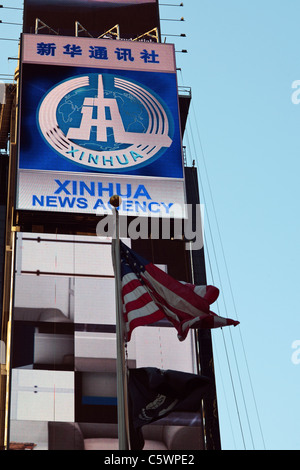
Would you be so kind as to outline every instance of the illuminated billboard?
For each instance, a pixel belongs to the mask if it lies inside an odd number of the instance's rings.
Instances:
[[[115,282],[111,256],[111,239],[94,237],[18,232],[16,236],[16,266],[13,313],[11,362],[12,368],[9,433],[10,448],[34,448],[38,450],[99,450],[118,449],[116,361],[117,357],[116,338]],[[160,369],[171,369],[189,373],[196,373],[196,353],[193,334],[189,333],[185,341],[180,342],[177,337],[177,330],[170,325],[162,323],[136,328],[127,347],[127,364],[129,369],[152,367]],[[143,428],[146,442],[145,449],[158,450],[203,449],[203,435],[201,413],[197,412],[174,411],[162,420]],[[162,254],[167,264],[159,264],[162,269],[172,273],[172,266],[185,272],[185,248],[178,242],[172,241],[177,256]],[[130,239],[124,243],[131,247]]]
[[[35,0],[24,0],[24,11],[23,32],[28,33],[34,33],[36,26],[36,19],[38,19],[60,35],[71,36],[75,35],[75,23],[77,20],[92,37],[98,37],[118,24],[121,38],[126,39],[138,37],[155,28],[159,28],[158,0],[49,0],[45,1]],[[43,33],[49,31],[40,24]],[[80,34],[84,34],[83,30]]]
[[[22,42],[21,101],[19,135],[19,164],[18,209],[106,214],[110,213],[109,199],[112,194],[119,194],[125,201],[120,211],[127,215],[155,215],[168,216],[172,207],[184,207],[185,197],[181,137],[178,103],[176,69],[173,45],[111,40],[33,35],[24,34]]]

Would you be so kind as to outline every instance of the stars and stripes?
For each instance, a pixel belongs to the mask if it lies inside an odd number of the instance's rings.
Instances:
[[[234,320],[221,317],[210,311],[210,305],[218,298],[219,290],[213,286],[197,286],[182,282],[176,280],[163,271],[134,252],[122,242],[120,242],[122,295],[123,309],[127,339],[128,342],[135,327],[152,324],[167,318],[177,330],[179,340],[183,341],[186,337],[190,328],[217,328],[232,325],[236,326],[240,323]]]

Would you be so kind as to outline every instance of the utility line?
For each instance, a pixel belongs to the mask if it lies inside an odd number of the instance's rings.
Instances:
[[[251,427],[248,414],[247,407],[243,390],[237,359],[235,352],[235,349],[231,332],[231,330],[230,329],[230,334],[232,346],[234,353],[235,361],[237,369],[243,400],[244,406],[246,411],[246,415],[250,433],[253,448],[255,448],[252,434]],[[224,294],[225,291],[223,287],[222,278],[220,273],[219,266],[217,261],[217,257],[215,249],[214,243],[212,243],[218,274],[220,284],[221,292],[223,293],[222,298],[223,298],[224,306],[226,314],[226,317],[228,317],[228,313]],[[222,329],[223,337],[224,342],[225,340],[223,330]],[[196,148],[194,144],[194,150],[196,153]],[[211,228],[210,229],[210,233],[212,233]],[[213,238],[211,234],[211,238],[213,241]],[[192,137],[193,142],[194,142],[193,138],[193,134]],[[239,411],[238,414],[239,416]]]
[[[203,160],[205,172],[208,183],[209,190],[212,203],[213,210],[216,222],[217,229],[223,258],[230,290],[231,295],[236,317],[238,320],[238,315],[233,293],[228,267],[225,254],[223,245],[219,226],[213,197],[210,183],[207,168],[201,139],[197,122],[195,115],[195,111],[192,102],[192,109],[195,119],[195,123]],[[250,373],[247,359],[245,351],[244,344],[240,327],[238,328],[242,346],[244,357],[246,364],[247,372],[249,380],[251,386],[251,390],[255,406],[256,413],[260,430],[262,440],[265,449],[265,443],[260,419],[256,401]]]
[[[241,431],[242,441],[243,439],[244,449],[246,450],[244,435],[241,422],[240,414],[235,391],[235,387],[233,385],[234,400],[235,400],[238,417],[239,422]],[[232,385],[233,383],[233,378],[231,370],[229,358],[227,348],[225,339],[224,334],[223,328],[222,327],[222,332],[224,347],[226,354],[227,361],[230,375],[231,381]]]
[[[216,285],[213,272],[211,260],[210,251],[207,249],[206,253],[208,261],[213,285]],[[206,205],[205,193],[202,181],[201,173],[199,172],[198,176],[200,188],[202,189],[203,199],[204,205]],[[187,146],[190,150],[192,147],[189,140],[189,132],[186,127],[185,133],[185,137],[187,141]],[[195,160],[198,160],[192,132],[191,131],[192,137]],[[208,216],[208,220],[209,232],[212,240],[212,235],[211,231],[210,220]],[[206,247],[208,248],[208,244],[206,241],[206,237],[205,232],[203,235]],[[238,418],[240,415],[238,409],[237,401],[235,399],[235,403],[237,408],[237,412]],[[231,417],[229,413],[228,416],[231,428],[232,430]],[[225,395],[225,400],[227,408],[228,409],[227,401],[227,397]],[[242,427],[240,421],[240,426],[242,435],[243,437],[243,432]],[[228,367],[230,371],[230,365],[228,359],[227,361]],[[232,387],[234,391],[234,384],[232,380],[231,382]],[[232,435],[234,442],[236,441],[233,433]],[[220,313],[219,309],[219,305],[217,304],[218,313]],[[196,185],[195,186],[194,190],[197,190]],[[216,258],[216,254],[214,252],[215,256]],[[230,372],[230,376],[232,375]],[[212,244],[213,246],[213,239]],[[193,157],[190,158],[193,159]],[[235,391],[234,394],[235,397]],[[198,167],[199,169],[199,164]]]
[[[195,119],[196,127],[197,129],[199,142],[204,163],[206,177],[208,182],[210,193],[214,211],[214,215],[216,220],[218,231],[219,238],[221,243],[222,253],[226,268],[227,276],[230,282],[230,278],[227,265],[219,227],[213,198],[206,165],[204,155],[203,149],[196,118]],[[247,407],[246,403],[242,384],[234,345],[232,336],[230,331],[231,341],[234,353],[235,360],[241,389],[244,405],[246,412],[246,416],[250,432],[251,440],[254,448],[254,443],[251,428]],[[211,235],[213,251],[215,256],[217,269],[221,285],[220,286],[221,288],[222,283],[220,274],[216,255],[215,248],[212,235]],[[201,177],[199,174],[200,184],[202,185],[202,189],[205,203],[205,198],[203,185],[202,184]],[[196,159],[198,161],[197,154],[195,144],[194,144],[194,148]],[[227,311],[226,304],[224,296],[223,297],[224,302],[226,313]],[[208,223],[210,232],[211,234],[210,222],[208,217]],[[231,295],[233,296],[232,290],[231,283],[230,283]],[[193,143],[194,143],[193,137],[193,132],[191,131]],[[195,117],[194,107],[193,109],[193,103],[192,103],[193,112]],[[225,343],[224,332],[223,334],[224,345]],[[244,354],[245,354],[244,346],[243,348]],[[199,163],[197,168],[200,168]],[[235,313],[237,313],[236,308],[235,309]],[[221,292],[224,292],[223,288]],[[247,369],[249,371],[248,366]],[[228,352],[227,355],[228,358]]]
[[[18,10],[22,11],[24,9],[22,8],[13,7],[9,7],[1,5],[0,5],[0,8],[7,9]]]
[[[213,270],[212,267],[210,253],[208,249],[205,254],[206,255],[207,255],[208,262],[213,285],[216,285],[214,278]],[[235,444],[235,437],[233,431],[232,423],[231,418],[229,411],[228,410],[228,416],[229,421],[232,433],[232,437]],[[203,186],[201,177],[201,173],[198,176],[200,187],[202,189],[203,195],[203,199],[205,205],[205,195],[203,191]],[[208,247],[208,243],[206,241],[206,237],[205,233],[203,234],[204,240],[204,245]],[[190,144],[189,143],[188,131],[186,129],[186,134],[189,148],[191,148]],[[224,395],[225,397],[225,401],[227,409],[229,410],[228,405],[226,393]],[[237,409],[238,418],[240,416],[239,414],[237,402],[235,399],[235,401]],[[194,190],[197,191],[196,183],[194,179]],[[243,437],[243,432],[241,424],[241,420],[240,422],[240,426],[242,435]],[[228,360],[227,361],[227,362],[229,370],[230,370],[230,364]],[[233,390],[234,390],[234,384],[232,380],[231,382],[232,386]],[[217,305],[218,312],[220,315],[220,312],[218,304]],[[211,229],[210,231],[211,238],[212,238]],[[209,229],[210,227],[210,222],[209,224]],[[234,396],[235,396],[235,392],[234,391]],[[193,137],[192,135],[192,139],[193,141]],[[195,152],[195,148],[194,146],[194,150]],[[197,159],[197,155],[195,158]]]
[[[234,398],[240,429],[241,434],[243,442],[245,448],[244,434],[240,416],[239,408],[232,374],[228,353],[225,340],[223,329],[222,330],[223,340],[226,354],[227,362],[228,367],[233,391]],[[213,239],[210,221],[209,215],[207,214],[208,225],[210,236],[212,242],[212,246],[219,280],[222,293],[224,294],[224,290],[222,288],[222,284],[217,257],[215,249],[215,245]],[[202,188],[204,205],[206,206],[206,201],[205,194],[200,173],[199,175],[199,181]],[[194,146],[195,158],[198,162],[198,158],[196,150],[195,145]],[[212,267],[210,264],[211,274],[213,280],[213,274]],[[217,303],[218,313],[220,313],[219,307]],[[223,300],[225,304],[224,295],[222,295]],[[193,136],[192,133],[192,140],[194,144]],[[213,282],[215,285],[214,279]],[[199,169],[199,162],[198,165]],[[226,304],[225,307],[226,310]]]
[[[0,20],[0,24],[13,25],[22,26],[22,23],[7,22]]]

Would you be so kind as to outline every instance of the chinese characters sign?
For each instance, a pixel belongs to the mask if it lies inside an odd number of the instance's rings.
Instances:
[[[91,45],[89,48],[89,52],[88,59],[109,60],[107,46],[97,46]],[[56,51],[57,47],[56,43],[52,43],[38,42],[37,45],[36,53],[42,56],[56,56]],[[135,57],[133,56],[131,47],[116,47],[114,51],[116,55],[118,61],[131,62],[135,61]],[[153,49],[151,50],[144,48],[139,54],[138,59],[143,60],[144,63],[157,63],[161,62],[158,59],[159,55]],[[64,55],[68,55],[72,58],[80,56],[80,58],[83,54],[82,48],[75,43],[71,44],[68,43],[63,46],[64,51],[63,52]]]
[[[175,61],[173,45],[130,41],[118,41],[101,39],[68,37],[43,35],[28,35],[23,35],[24,47],[23,63],[29,62],[32,63],[75,66],[121,68],[130,68],[132,70],[138,70],[168,72],[175,72]]]
[[[96,188],[119,188],[120,196],[125,196],[127,211],[133,207],[128,203],[131,191],[124,192],[121,182],[126,177],[127,187],[143,186],[138,203],[136,215],[148,215],[158,208],[165,210],[163,216],[169,216],[171,206],[184,204],[184,183],[181,139],[175,66],[173,46],[153,43],[32,35],[24,34],[23,38],[21,100],[19,143],[19,208],[38,210],[64,211],[98,213],[99,208],[107,214],[107,207],[104,196],[109,199],[107,189],[101,190],[99,199],[95,200]],[[66,181],[66,198],[73,197],[70,205],[57,191],[57,181]],[[78,173],[81,190],[77,192]],[[69,194],[69,187],[75,188],[75,193]]]

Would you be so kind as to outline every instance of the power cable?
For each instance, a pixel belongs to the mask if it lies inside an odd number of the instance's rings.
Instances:
[[[6,9],[17,10],[23,11],[23,8],[13,7],[9,7],[1,5],[0,4],[0,8]]]
[[[242,384],[238,365],[237,358],[235,353],[235,349],[231,332],[231,329],[230,331],[231,341],[233,350],[238,373],[238,376],[242,394],[244,405],[246,411],[246,415],[251,437],[253,447],[255,447],[254,444],[248,413]],[[219,280],[220,284],[221,292],[224,293],[224,287],[223,289],[222,279],[217,261],[217,257],[214,244],[213,242],[214,257],[215,255],[216,265],[217,267]],[[222,297],[223,299],[226,315],[228,318],[228,313],[224,295]],[[197,158],[195,143],[194,146],[194,150]],[[212,233],[211,228],[209,222],[210,233]],[[223,336],[224,342],[225,340],[223,330],[222,329]],[[193,136],[193,134],[192,133],[192,138],[194,144]],[[213,238],[211,234],[211,238],[213,241]],[[204,192],[203,188],[202,191]],[[239,416],[239,411],[238,414]]]
[[[225,339],[223,329],[222,330],[223,341],[225,349],[228,367],[230,376],[231,384],[233,391],[234,398],[240,429],[241,434],[244,446],[245,448],[245,442],[243,428],[240,416],[240,413],[234,383],[227,348]],[[222,287],[222,282],[216,253],[215,246],[213,239],[211,227],[210,220],[209,216],[207,214],[208,226],[211,239],[213,251],[216,264],[221,291],[224,295],[224,289]],[[206,206],[206,202],[205,193],[203,187],[201,175],[199,173],[199,178],[200,186],[202,189],[204,205]],[[195,146],[194,144],[195,158],[198,162],[198,158]],[[212,267],[210,262],[210,267],[212,279],[214,284]],[[225,310],[227,310],[226,307],[224,296],[223,294],[222,296],[225,306]],[[219,304],[217,304],[218,313],[220,314]],[[194,145],[193,134],[192,134],[192,140]],[[198,168],[199,168],[199,163],[197,164]]]
[[[213,209],[214,214],[217,228],[218,235],[220,243],[222,255],[226,272],[228,282],[233,304],[236,317],[238,319],[236,304],[234,298],[232,286],[231,282],[227,263],[223,244],[219,226],[212,192],[207,169],[203,148],[196,117],[194,108],[192,102],[192,110],[194,115],[195,123],[199,141],[203,162],[209,190]],[[241,328],[238,328],[242,346],[243,353],[246,365],[247,373],[251,388],[252,395],[254,402],[257,417],[264,448],[265,448],[265,443],[260,419],[254,391],[248,364],[247,357],[245,351],[244,342],[242,337]],[[251,437],[253,441],[253,439],[251,432]]]
[[[217,225],[218,233],[221,244],[222,253],[225,264],[226,269],[227,277],[230,283],[230,290],[233,298],[233,295],[231,283],[225,256],[224,249],[222,241],[217,217],[214,202],[208,175],[203,149],[196,118],[195,121],[203,160],[204,164],[205,172],[209,187],[210,195],[212,201],[214,214]],[[246,414],[248,424],[253,447],[254,447],[254,443],[251,428],[250,422],[244,395],[243,388],[241,381],[239,369],[238,365],[232,336],[230,331],[232,347],[233,347],[234,355],[238,373],[239,380],[241,388]],[[220,281],[222,285],[222,283],[217,261],[212,235],[211,236],[213,249],[216,261],[217,268]],[[199,174],[200,185],[201,183],[204,198],[205,198],[204,194],[204,190],[201,179]],[[195,116],[195,113],[192,102],[192,108],[194,116]],[[225,307],[226,312],[227,310],[225,300],[223,295]],[[196,160],[198,160],[197,156],[197,152],[195,150]],[[210,222],[209,223],[210,234],[211,233]],[[195,144],[193,149],[196,149]],[[193,134],[191,130],[192,136],[193,140]],[[249,369],[247,365],[247,372]],[[237,313],[235,307],[235,313]],[[243,349],[245,355],[245,351],[243,347]],[[198,168],[200,168],[199,165],[198,163]],[[225,342],[225,336],[224,339]]]

